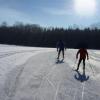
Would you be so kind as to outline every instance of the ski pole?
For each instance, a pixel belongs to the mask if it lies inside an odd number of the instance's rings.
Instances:
[[[90,67],[92,71],[94,78],[95,76],[95,75],[92,65],[91,66],[90,61],[88,61]]]

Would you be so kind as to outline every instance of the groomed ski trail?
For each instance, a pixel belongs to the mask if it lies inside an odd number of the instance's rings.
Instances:
[[[95,75],[95,79],[90,76],[89,75],[89,80],[82,82],[79,81],[75,79],[74,75],[78,74],[74,71],[72,71],[72,65],[74,65],[75,59],[74,55],[77,53],[73,50],[67,50],[66,57],[64,61],[64,63],[58,63],[58,65],[55,61],[56,55],[56,51],[53,51],[43,52],[35,55],[29,59],[22,65],[15,68],[15,72],[15,74],[13,70],[9,73],[9,76],[11,77],[7,77],[6,83],[5,86],[5,91],[7,92],[5,95],[4,100],[67,100],[65,99],[70,100],[99,100],[100,98],[99,91],[100,93],[99,85],[100,87],[100,81],[96,80],[96,76]],[[91,75],[90,69],[91,68],[87,68],[86,73],[86,74]],[[86,65],[89,66],[89,64]],[[19,70],[18,70],[17,68],[19,68]],[[17,72],[16,72],[17,70],[19,71]],[[13,79],[10,79],[11,78]],[[95,91],[92,91],[93,90]]]

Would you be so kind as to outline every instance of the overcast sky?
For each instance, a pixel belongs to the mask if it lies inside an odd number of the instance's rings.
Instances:
[[[100,0],[91,0],[96,3],[95,4],[93,3],[87,2],[89,4],[86,5],[86,2],[80,2],[78,1],[80,0],[0,0],[0,22],[1,24],[4,20],[5,21],[10,25],[18,21],[21,22],[25,23],[40,24],[38,25],[49,27],[47,26],[62,27],[66,27],[70,26],[74,24],[76,24],[83,27],[88,26],[92,24],[100,22],[100,13],[99,8],[100,10]],[[91,7],[86,6],[88,5]],[[86,8],[85,10],[83,9]]]

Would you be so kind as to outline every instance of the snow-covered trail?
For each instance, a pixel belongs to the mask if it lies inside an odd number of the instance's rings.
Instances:
[[[80,73],[78,73],[72,70],[73,67],[76,67],[75,60],[75,55],[77,51],[78,50],[70,50],[70,49],[66,51],[65,59],[63,63],[56,63],[56,59],[55,61],[56,55],[56,50],[54,49],[48,50],[50,49],[43,49],[43,51],[38,49],[37,51],[30,51],[20,52],[20,49],[18,53],[8,57],[10,60],[15,58],[16,58],[15,64],[9,64],[13,67],[11,69],[7,70],[6,74],[0,76],[6,76],[4,82],[0,91],[0,100],[100,100],[100,78],[99,80],[100,74],[100,70],[99,66],[100,64],[99,60],[100,56],[100,51],[89,51],[90,56],[90,60],[86,62],[86,76],[83,80],[83,82],[81,82],[82,74],[81,76],[82,70],[82,64],[80,67]],[[90,63],[93,68],[94,74],[91,69],[90,65]],[[1,60],[5,58],[1,58]],[[21,58],[25,58],[24,60]],[[11,61],[13,62],[15,60]],[[1,91],[2,89],[2,93]]]

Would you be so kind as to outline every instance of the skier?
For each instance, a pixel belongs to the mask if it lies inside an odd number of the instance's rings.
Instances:
[[[87,61],[89,59],[87,50],[84,48],[80,48],[82,49],[79,49],[76,55],[76,59],[78,59],[78,54],[80,54],[80,56],[78,64],[76,71],[80,70],[79,69],[80,64],[83,59],[83,73],[85,73],[85,60],[87,55]]]
[[[59,57],[62,50],[63,59],[64,61],[64,49],[66,49],[63,41],[61,40],[60,39],[57,43],[57,49],[58,55],[57,59],[59,60]]]

